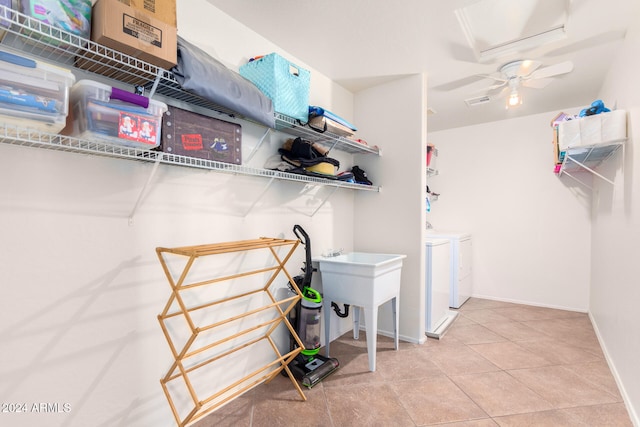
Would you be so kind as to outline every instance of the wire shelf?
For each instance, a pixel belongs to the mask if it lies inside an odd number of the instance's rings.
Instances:
[[[569,148],[564,151],[564,158],[558,173],[559,177],[565,175],[573,179],[588,188],[593,190],[593,187],[589,185],[579,177],[572,174],[575,172],[587,172],[613,185],[613,181],[596,171],[597,167],[603,162],[612,156],[626,142],[626,138],[622,140],[617,140],[599,144]]]
[[[55,134],[49,134],[32,129],[19,127],[0,123],[0,142],[6,144],[49,149],[59,151],[80,153],[145,162],[156,162],[171,165],[210,170],[226,173],[262,177],[349,189],[379,192],[380,187],[292,173],[251,167],[173,154],[164,152],[110,144],[98,141],[93,141]]]
[[[98,44],[92,41],[54,27],[5,6],[0,6],[0,23],[8,28],[0,28],[5,33],[0,44],[18,51],[53,63],[99,75],[129,85],[143,87],[149,96],[160,95],[169,104],[181,102],[247,121],[256,122],[249,118],[241,116],[236,112],[216,104],[204,98],[183,89],[171,71],[163,69],[134,57]],[[319,133],[305,127],[294,119],[276,112],[276,129],[283,132],[327,145],[330,150],[334,148],[353,154],[380,154],[378,147],[371,147],[328,132]]]
[[[616,142],[594,145],[570,148],[565,151],[565,156],[560,173],[564,172],[579,171],[584,169],[584,165],[590,168],[595,168],[615,153],[624,143],[624,141],[616,141]]]
[[[277,113],[276,114],[276,129],[292,135],[298,136],[302,138],[328,146],[330,150],[334,148],[353,154],[364,153],[380,155],[380,151],[378,147],[372,147],[327,131],[322,133],[313,130],[307,127],[296,119]]]

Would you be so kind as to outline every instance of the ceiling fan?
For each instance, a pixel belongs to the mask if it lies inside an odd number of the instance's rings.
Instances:
[[[527,87],[539,89],[545,87],[551,82],[553,77],[568,73],[573,70],[573,63],[568,61],[541,68],[542,64],[540,61],[530,60],[518,60],[503,65],[499,70],[499,75],[483,75],[482,77],[494,79],[497,83],[478,92],[484,92],[486,97],[497,98],[504,96],[508,93],[507,108],[516,106],[522,104],[522,98],[520,92],[521,87]],[[494,93],[499,90],[497,94]]]

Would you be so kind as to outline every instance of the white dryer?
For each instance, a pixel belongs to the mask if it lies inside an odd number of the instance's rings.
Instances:
[[[453,308],[459,308],[468,300],[471,295],[472,289],[472,237],[470,233],[456,232],[427,231],[427,238],[437,238],[448,239],[450,243],[451,256],[450,261],[450,298],[449,305]]]
[[[449,304],[450,300],[450,260],[451,256],[450,243],[450,239],[426,238],[425,242],[426,248],[426,275],[425,298],[425,332],[428,337],[437,338],[441,338],[456,317],[457,313],[450,310]]]

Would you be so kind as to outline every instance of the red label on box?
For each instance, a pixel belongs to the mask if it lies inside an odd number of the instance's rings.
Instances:
[[[155,145],[157,142],[157,138],[156,129],[158,125],[157,121],[144,116],[121,112],[119,118],[118,137],[129,140]]]
[[[183,148],[186,150],[203,150],[203,145],[202,136],[199,134],[185,134],[181,135]]]

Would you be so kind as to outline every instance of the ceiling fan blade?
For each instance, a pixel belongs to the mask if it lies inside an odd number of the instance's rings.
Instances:
[[[529,79],[542,79],[559,75],[568,73],[573,70],[573,62],[569,61],[564,62],[553,65],[534,71],[529,77]]]
[[[466,86],[473,84],[481,80],[486,76],[480,75],[472,75],[463,78],[438,85],[432,88],[439,91],[449,91],[459,89]]]
[[[475,91],[475,93],[481,93],[490,92],[503,87],[507,85],[508,82],[506,80],[501,83],[500,83],[486,87],[482,89]]]
[[[543,88],[550,84],[553,80],[552,78],[536,78],[534,79],[530,79],[522,80],[522,85],[526,87],[534,88],[539,89]]]
[[[486,74],[477,74],[476,76],[478,77],[491,79],[500,82],[505,82],[505,84],[508,80],[501,76]]]

